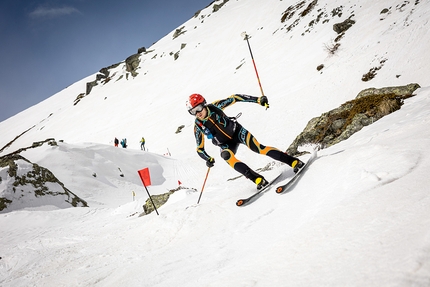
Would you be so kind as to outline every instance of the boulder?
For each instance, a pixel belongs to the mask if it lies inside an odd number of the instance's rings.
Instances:
[[[344,103],[339,107],[323,114],[310,120],[304,130],[300,133],[289,147],[286,152],[293,156],[298,156],[303,153],[298,150],[300,146],[313,145],[317,144],[322,148],[328,147],[347,139],[355,133],[361,130],[363,127],[371,124],[383,117],[401,108],[404,99],[411,97],[416,89],[420,88],[419,84],[413,83],[405,86],[391,87],[387,87],[379,89],[372,88],[361,91],[354,100]]]

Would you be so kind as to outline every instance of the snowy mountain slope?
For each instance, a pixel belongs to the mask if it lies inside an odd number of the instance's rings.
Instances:
[[[145,167],[149,168],[152,176],[152,194],[163,193],[178,186],[178,179],[186,186],[188,182],[183,174],[193,174],[194,170],[190,167],[185,166],[180,168],[180,160],[160,155],[129,150],[119,150],[112,146],[93,144],[88,144],[73,145],[60,142],[58,147],[48,147],[28,150],[21,155],[34,161],[41,165],[49,167],[71,190],[80,190],[80,196],[89,199],[89,205],[111,205],[115,206],[128,203],[131,197],[132,191],[142,190],[142,183],[138,175],[137,171]],[[115,197],[115,202],[104,202],[111,199]],[[59,163],[52,165],[53,161]],[[90,202],[94,198],[95,202]]]
[[[0,148],[13,141],[0,155],[49,137],[66,141],[58,146],[29,150],[23,155],[53,171],[68,188],[86,200],[90,207],[60,209],[49,206],[10,212],[0,216],[0,286],[365,286],[428,286],[430,282],[428,167],[430,93],[428,79],[428,19],[430,1],[371,2],[307,1],[302,2],[241,0],[226,2],[217,13],[211,12],[214,3],[184,24],[186,32],[173,40],[174,31],[156,43],[142,56],[137,78],[127,77],[123,64],[113,69],[109,83],[98,85],[74,107],[74,100],[96,76],[91,75],[41,103],[1,123]],[[351,99],[363,88],[400,85],[416,82],[422,86],[415,97],[406,100],[402,109],[370,125],[344,142],[322,151],[292,192],[282,195],[270,191],[249,207],[239,208],[233,205],[238,198],[252,193],[253,184],[242,178],[226,181],[239,175],[222,161],[217,148],[207,144],[207,151],[216,158],[216,164],[210,171],[200,206],[195,206],[207,168],[196,154],[192,128],[193,118],[186,112],[184,103],[190,93],[199,92],[213,100],[235,93],[260,94],[246,43],[239,36],[247,30],[263,87],[271,105],[268,111],[257,105],[241,103],[226,110],[231,116],[243,111],[240,121],[263,143],[285,149],[310,119]],[[137,218],[147,197],[136,171],[147,166],[153,167],[154,184],[148,190],[155,194],[175,187],[178,179],[191,189],[177,191],[160,210],[160,216],[153,214]],[[332,25],[351,17],[357,22],[346,33],[336,54],[330,56],[324,45],[338,37]],[[273,161],[241,147],[237,155],[255,169]],[[379,67],[383,59],[388,59],[370,82],[362,82],[360,77],[374,67]],[[112,142],[115,136],[128,139],[130,149],[114,148]],[[284,10],[304,2],[287,22],[281,22]],[[142,135],[147,139],[148,154],[139,150],[139,140]],[[276,169],[265,173],[268,177],[280,170],[286,170],[285,165],[275,164]],[[305,17],[297,16],[313,3],[318,3]],[[323,16],[342,6],[342,16]],[[321,20],[310,28],[309,23],[322,13]],[[174,133],[179,125],[186,125],[180,134]],[[298,24],[287,32],[287,28],[297,20]],[[173,157],[164,157],[168,147]],[[324,63],[324,68],[318,72],[315,67]],[[132,201],[132,191],[136,191],[136,200]],[[15,137],[30,128],[14,142]],[[380,14],[385,7],[389,12]],[[173,55],[179,51],[176,61]]]
[[[184,190],[174,194],[171,200],[159,210],[160,216],[153,214],[143,217],[131,216],[141,209],[144,190],[137,190],[138,200],[117,206],[125,197],[123,191],[138,187],[134,183],[125,184],[117,189],[118,193],[93,194],[105,203],[101,206],[91,199],[92,207],[46,211],[26,210],[0,216],[2,231],[1,243],[3,247],[0,274],[2,285],[7,286],[77,286],[172,286],[286,286],[427,286],[429,282],[429,204],[427,171],[430,165],[427,153],[430,136],[427,126],[430,116],[430,88],[420,90],[416,97],[409,99],[402,109],[365,128],[345,142],[319,152],[319,157],[309,168],[305,176],[292,192],[282,195],[270,191],[252,205],[242,208],[235,207],[235,199],[250,192],[249,186],[242,181],[226,182],[220,178],[223,170],[218,164],[211,173],[200,206],[194,207],[199,193]],[[111,153],[114,147],[89,146],[90,151],[63,144],[60,149],[78,154],[83,158],[97,150],[101,154]],[[52,161],[41,155],[53,170],[60,169],[61,161]],[[131,159],[123,157],[113,167],[131,164]],[[139,155],[139,151],[118,149],[118,153]],[[74,180],[82,181],[91,176],[82,173],[74,176]]]
[[[401,1],[397,4],[367,1],[349,5],[334,1],[327,3],[319,1],[311,12],[304,17],[298,17],[299,13],[314,2],[308,1],[289,21],[281,22],[282,14],[295,3],[274,0],[266,2],[267,8],[255,0],[242,1],[229,1],[216,12],[212,11],[212,5],[202,10],[198,16],[184,23],[183,34],[173,39],[174,31],[161,39],[141,55],[139,76],[126,80],[124,63],[111,71],[111,80],[105,84],[100,83],[74,107],[74,101],[78,95],[85,91],[86,83],[95,79],[94,74],[76,83],[36,106],[0,124],[3,136],[0,145],[3,146],[25,130],[35,126],[16,141],[15,146],[27,145],[33,141],[52,137],[70,142],[94,141],[109,144],[115,136],[128,138],[132,148],[138,148],[138,139],[143,135],[147,136],[148,144],[155,152],[164,153],[168,147],[174,155],[182,154],[176,143],[186,140],[193,146],[192,139],[184,134],[190,133],[192,120],[184,109],[184,103],[190,93],[198,92],[213,100],[235,93],[246,93],[258,96],[260,93],[246,42],[239,35],[247,30],[264,91],[271,103],[271,111],[263,114],[270,121],[275,120],[279,113],[288,113],[290,122],[272,128],[274,134],[283,133],[282,139],[272,137],[276,145],[286,146],[302,129],[310,118],[316,116],[352,98],[364,88],[400,85],[416,82],[423,86],[428,86],[426,52],[429,35],[427,30],[428,2],[420,1],[409,3]],[[350,17],[357,21],[345,34],[335,55],[330,55],[326,49],[338,35],[333,30],[333,24],[341,22]],[[382,60],[386,62],[371,82],[362,82],[360,77],[374,67],[379,67]],[[252,107],[252,112],[243,114],[242,121],[254,125],[252,113],[259,111],[257,107]],[[321,14],[325,15],[308,33],[310,22]],[[186,125],[183,134],[175,135],[176,128],[181,125]],[[331,11],[337,7],[343,12],[332,17]],[[70,122],[83,129],[66,129]],[[297,21],[297,25],[288,32],[285,27]],[[319,73],[315,67],[324,63],[324,69]],[[232,107],[232,115],[244,107]],[[13,130],[9,129],[7,122],[15,122]],[[390,9],[390,13],[380,14],[384,8]],[[153,120],[168,116],[169,121]],[[180,57],[175,61],[173,55],[178,52]],[[181,50],[182,43],[187,45]]]

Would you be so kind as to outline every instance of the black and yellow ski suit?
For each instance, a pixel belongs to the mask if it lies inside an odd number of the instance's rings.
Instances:
[[[227,107],[237,102],[244,102],[259,103],[259,98],[247,95],[239,94],[235,94],[225,99],[216,101],[206,106],[208,116],[204,119],[198,119],[196,116],[194,130],[197,147],[197,152],[201,158],[207,161],[211,158],[206,152],[204,148],[205,139],[203,135],[212,140],[213,144],[219,146],[221,150],[221,157],[232,167],[237,171],[254,182],[256,178],[261,176],[235,157],[239,144],[243,144],[253,151],[260,154],[266,155],[274,159],[285,163],[291,166],[293,161],[297,159],[273,147],[265,146],[259,143],[255,137],[233,118],[227,116],[223,111]]]

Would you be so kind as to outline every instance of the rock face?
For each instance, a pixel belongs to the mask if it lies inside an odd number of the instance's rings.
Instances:
[[[196,191],[195,189],[190,189],[185,187],[179,186],[178,188],[170,190],[169,192],[163,194],[157,195],[153,195],[151,196],[152,200],[148,198],[143,206],[143,208],[144,212],[139,216],[141,216],[149,214],[155,210],[154,205],[151,203],[154,202],[155,206],[157,209],[166,203],[171,195],[177,191],[182,189],[193,190],[193,192],[197,192]]]
[[[155,206],[157,209],[166,203],[171,195],[176,191],[172,190],[168,192],[163,194],[157,195],[153,195],[151,196],[152,200],[148,198],[143,206],[144,214],[142,215],[148,214],[154,211],[154,206],[155,204]],[[154,202],[154,204],[153,206],[152,202]]]
[[[353,26],[355,23],[355,21],[350,19],[346,19],[346,20],[340,23],[335,24],[333,25],[333,29],[336,33],[340,34],[343,33]]]
[[[128,57],[125,61],[126,65],[126,69],[128,73],[129,71],[133,77],[136,77],[138,75],[137,70],[139,66],[140,62],[140,54],[138,53]]]
[[[85,95],[89,95],[93,87],[97,86],[99,81],[104,80],[105,84],[106,83],[110,80],[110,70],[120,65],[120,63],[116,63],[108,67],[102,68],[96,76],[96,78],[94,81],[86,83],[86,91]],[[75,99],[75,101],[75,106],[77,103]]]
[[[22,151],[31,148],[36,148],[45,142],[39,142],[30,147],[21,149],[13,153],[0,157],[0,213],[3,213],[30,207],[37,207],[49,205],[55,206],[60,208],[75,207],[81,206],[86,207],[87,203],[74,194],[64,186],[64,184],[58,180],[52,172],[43,167],[31,162],[19,154]],[[52,139],[48,139],[48,144],[55,145]]]
[[[347,139],[352,135],[360,130],[365,126],[369,125],[383,117],[401,108],[404,99],[413,96],[413,92],[420,87],[418,84],[414,83],[405,86],[391,87],[387,87],[379,89],[372,88],[361,91],[354,100],[344,103],[339,107],[310,120],[301,134],[299,134],[287,150],[287,153],[294,156],[299,156],[301,153],[297,150],[300,146],[312,144],[318,144],[323,148],[328,147]]]
[[[406,99],[408,96],[412,96],[413,92],[419,88],[420,88],[420,85],[416,83],[412,83],[404,86],[388,87],[378,89],[374,88],[369,88],[362,91],[358,94],[356,98],[358,98],[375,95],[380,95],[393,94],[397,96],[402,97],[406,96]]]

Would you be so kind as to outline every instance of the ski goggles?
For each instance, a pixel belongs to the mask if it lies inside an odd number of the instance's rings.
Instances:
[[[205,107],[205,105],[204,104],[200,104],[196,106],[195,107],[188,110],[189,113],[194,116],[198,113],[202,111]]]

